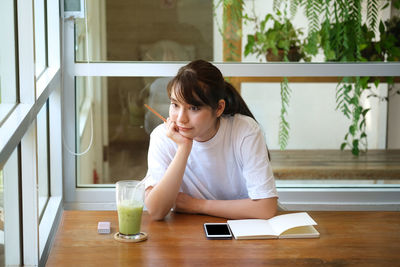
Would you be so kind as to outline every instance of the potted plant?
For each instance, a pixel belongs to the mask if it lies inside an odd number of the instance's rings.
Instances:
[[[260,57],[266,57],[267,61],[298,61],[302,59],[306,61],[310,61],[310,59],[304,52],[302,44],[299,38],[303,33],[301,29],[295,29],[293,25],[288,18],[283,17],[278,10],[276,17],[268,13],[262,21],[258,21],[256,17],[247,19],[254,22],[255,26],[255,33],[247,35],[247,41],[244,52],[244,55],[254,54]],[[269,21],[273,22],[272,27],[267,29],[266,25]],[[287,60],[285,60],[285,50],[286,52]]]
[[[375,41],[375,33],[371,30],[368,28],[366,24],[365,24],[361,27],[362,31],[363,40],[360,46],[360,50],[363,62],[364,61],[384,61],[385,57],[385,51],[383,50],[379,41]]]
[[[387,61],[400,61],[400,17],[395,16],[388,20],[384,22],[380,22],[379,26],[380,36],[380,41],[377,43],[380,50],[387,55]]]
[[[254,33],[247,35],[247,43],[245,47],[244,55],[254,54],[261,58],[265,57],[267,61],[292,61],[296,62],[302,59],[305,61],[310,61],[310,57],[307,57],[303,49],[303,46],[300,38],[303,34],[302,29],[296,29],[288,18],[287,15],[287,4],[284,7],[284,16],[282,13],[277,7],[273,9],[277,15],[267,14],[263,20],[259,21],[256,16],[250,18],[246,16],[245,19],[254,23],[255,27]],[[289,123],[287,118],[290,95],[290,91],[288,79],[284,77],[280,85],[281,93],[281,107],[279,131],[279,143],[281,150],[285,149],[288,143],[289,137]],[[268,22],[273,22],[272,27],[267,29],[266,26]]]

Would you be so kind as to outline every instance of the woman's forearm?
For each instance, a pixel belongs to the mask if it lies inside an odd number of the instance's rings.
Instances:
[[[179,147],[173,159],[160,182],[153,188],[146,192],[145,200],[145,204],[152,219],[157,220],[161,220],[166,216],[173,206],[181,184],[186,166],[188,157],[190,153],[190,147],[181,146],[183,147]]]
[[[276,215],[277,209],[277,199],[276,197],[270,198],[254,200],[249,199],[231,200],[198,200],[202,202],[199,206],[199,213],[220,217],[231,219],[249,219],[253,218],[266,219],[270,218]]]

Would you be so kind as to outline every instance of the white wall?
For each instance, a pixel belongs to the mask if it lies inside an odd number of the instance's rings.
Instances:
[[[345,135],[351,122],[339,111],[335,110],[336,106],[335,95],[337,83],[289,83],[292,92],[287,116],[290,126],[290,137],[287,149],[339,149]],[[270,149],[279,149],[278,139],[281,103],[280,96],[280,83],[243,83],[241,93],[246,102],[265,132],[267,143]],[[379,148],[385,148],[386,126],[386,109],[387,103],[378,101],[377,99],[370,98],[365,100],[365,107],[371,107],[371,111],[367,114],[367,124],[368,146],[370,149]],[[386,88],[385,84],[380,87]]]
[[[394,95],[389,98],[388,109],[388,148],[391,149],[400,149],[400,95],[396,94],[397,95]],[[400,11],[395,9],[393,6],[391,9],[392,14],[390,15],[395,16],[400,16]],[[396,84],[392,91],[395,91],[400,90],[400,84]]]
[[[388,107],[389,105],[388,112],[388,149],[400,149],[400,95],[397,94],[390,97]],[[400,90],[400,85],[396,84],[395,88],[392,90],[395,91]]]

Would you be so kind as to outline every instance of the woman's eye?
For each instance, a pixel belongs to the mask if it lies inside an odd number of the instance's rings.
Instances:
[[[177,107],[177,104],[176,103],[172,103],[171,101],[171,106],[176,107]]]
[[[191,105],[190,110],[196,111],[199,110],[199,107],[197,106],[192,106]]]

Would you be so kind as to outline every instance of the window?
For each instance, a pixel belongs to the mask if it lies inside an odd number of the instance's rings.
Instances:
[[[95,7],[88,1],[87,20],[75,21],[76,32],[65,33],[70,47],[74,47],[77,62],[70,62],[77,79],[76,91],[65,98],[65,106],[76,105],[76,119],[72,114],[64,113],[76,126],[76,131],[69,131],[66,138],[72,148],[76,137],[77,151],[81,152],[89,147],[89,137],[94,136],[91,150],[85,155],[76,157],[68,153],[68,176],[78,177],[76,181],[69,181],[69,194],[66,199],[66,207],[113,208],[114,198],[112,188],[115,179],[136,179],[142,176],[146,169],[146,114],[142,104],[150,100],[150,87],[156,80],[173,76],[184,63],[193,57],[214,61],[226,77],[239,89],[265,131],[268,144],[273,156],[273,165],[282,170],[288,169],[292,174],[302,168],[292,171],[286,164],[280,165],[279,161],[289,164],[287,160],[292,149],[298,158],[305,159],[301,152],[312,153],[316,150],[329,152],[335,150],[333,158],[316,162],[317,167],[335,165],[331,176],[312,176],[313,162],[304,159],[308,173],[290,177],[282,172],[276,175],[282,201],[287,203],[288,207],[294,203],[325,205],[327,201],[337,208],[341,204],[333,204],[343,189],[345,197],[338,198],[345,205],[364,206],[369,194],[382,194],[383,204],[393,203],[393,194],[398,191],[399,180],[395,177],[374,175],[375,179],[355,176],[348,172],[338,179],[337,174],[342,169],[337,163],[342,160],[340,148],[349,129],[351,120],[341,113],[337,93],[342,84],[354,88],[354,81],[363,82],[362,86],[371,87],[358,99],[365,109],[371,108],[366,114],[369,155],[375,155],[373,150],[384,151],[388,148],[400,148],[397,140],[399,125],[395,120],[395,105],[397,100],[399,63],[369,63],[337,57],[335,63],[331,62],[331,55],[319,46],[316,54],[311,56],[312,63],[307,64],[305,57],[298,62],[266,63],[265,54],[249,53],[245,55],[248,38],[254,29],[251,22],[242,21],[239,29],[223,28],[224,16],[233,21],[232,15],[215,1],[216,10],[212,10],[212,1],[182,3],[175,1],[155,2],[147,6],[143,3],[101,2]],[[290,138],[285,151],[280,151],[279,132],[279,118],[282,105],[280,91],[284,77],[288,77],[290,92],[288,112]],[[253,14],[261,20],[266,14],[275,12],[271,3],[255,1],[247,2],[242,14]],[[90,122],[82,109],[77,109],[91,93],[102,97],[92,99],[93,118],[102,127],[89,131]],[[301,9],[291,22],[295,27],[307,32],[310,25]],[[145,16],[146,26],[121,13],[133,10],[140,16],[151,10],[152,16]],[[176,32],[165,30],[167,37],[155,33],[155,25],[165,24],[164,29],[173,27]],[[194,35],[207,41],[208,47],[202,50],[201,40],[193,41]],[[193,34],[186,39],[186,26],[201,34]],[[91,78],[100,80],[100,85],[81,82]],[[97,164],[87,164],[94,159],[90,154],[101,155]],[[310,159],[320,159],[328,154],[309,154]],[[388,9],[378,15],[384,20],[390,17]],[[391,155],[385,152],[382,158],[382,167]],[[389,77],[396,76],[393,84],[388,85]],[[221,37],[220,31],[233,34]],[[72,44],[73,36],[79,36],[76,43]],[[346,156],[353,158],[347,146]],[[362,155],[357,164],[365,164]],[[388,94],[392,96],[389,102],[384,100]],[[265,27],[274,26],[271,19]],[[339,82],[349,74],[348,81]],[[307,41],[304,35],[299,41]],[[117,22],[123,20],[122,27]],[[187,21],[186,15],[192,19]]]
[[[38,77],[40,76],[47,66],[47,34],[46,9],[47,5],[45,0],[34,0],[35,24],[35,63],[36,61],[35,68],[35,76]]]
[[[309,1],[311,8],[306,13],[307,3],[300,4],[295,1],[264,1],[260,0],[250,1],[222,1],[218,0],[196,1],[128,1],[118,0],[110,1],[87,2],[87,20],[76,19],[77,49],[77,62],[87,62],[86,50],[90,50],[90,61],[188,61],[199,58],[216,62],[234,61],[239,62],[266,62],[267,53],[271,62],[279,58],[278,51],[273,50],[273,54],[265,51],[273,45],[270,40],[277,41],[280,50],[286,41],[290,42],[289,60],[304,62],[309,61],[315,62],[336,61],[356,61],[356,57],[347,53],[340,55],[333,55],[334,51],[328,49],[327,40],[343,44],[349,49],[354,49],[354,43],[346,40],[360,36],[363,60],[374,61],[382,61],[381,55],[373,46],[380,36],[378,25],[370,25],[371,21],[388,20],[390,16],[390,6],[384,8],[384,2],[378,3],[376,14],[371,18],[367,9],[367,0],[361,1],[360,17],[363,25],[357,34],[352,20],[355,16],[347,5],[343,12],[351,15],[345,18],[339,17],[337,24],[334,8],[338,9],[341,4],[330,1],[320,4]],[[107,53],[99,53],[98,47],[106,48]],[[317,45],[317,38],[323,38],[323,43]],[[330,19],[331,25],[324,24],[324,19]],[[347,34],[341,34],[340,29],[344,29]],[[326,3],[330,4],[330,8],[325,8]],[[85,40],[86,30],[89,38]],[[280,37],[289,36],[289,40]],[[88,47],[83,43],[88,41]],[[276,2],[279,6],[274,9]],[[314,30],[317,34],[311,35]],[[332,40],[339,36],[338,40]],[[268,19],[264,20],[269,13]]]
[[[196,58],[213,59],[213,41],[215,33],[213,29],[213,2],[209,0],[205,1],[147,1],[143,0],[135,1],[119,1],[87,1],[87,21],[89,40],[85,40],[86,22],[82,19],[76,20],[77,46],[77,61],[87,62],[85,42],[88,42],[89,57],[91,61],[178,61],[191,60]],[[101,48],[105,49],[107,46],[107,53],[102,53]]]
[[[0,203],[1,201],[0,208],[0,260],[0,265],[3,266],[5,265],[4,256],[4,245],[5,247],[4,232],[5,229],[4,224],[4,191],[3,174],[3,170],[0,170]]]
[[[7,18],[0,26],[2,40],[0,52],[1,72],[1,105],[8,103],[12,104],[12,108],[8,111],[7,115],[0,118],[0,164],[3,185],[4,229],[4,255],[6,265],[44,265],[48,254],[55,226],[60,218],[62,193],[61,100],[60,41],[60,13],[58,1],[32,1],[19,5],[14,1],[1,1],[0,11],[2,19]],[[9,97],[9,93],[13,93],[13,97]]]
[[[16,265],[20,263],[21,252],[19,244],[20,244],[20,226],[19,222],[20,218],[20,213],[18,193],[19,178],[18,173],[18,149],[15,149],[3,167],[0,171],[0,199],[1,203],[0,208],[0,266]]]
[[[38,171],[38,193],[39,217],[42,217],[43,212],[49,198],[49,156],[48,137],[49,139],[48,131],[49,133],[48,124],[48,107],[47,102],[39,112],[37,116],[37,139]]]
[[[0,36],[2,36],[2,40],[0,43],[0,126],[5,118],[16,104],[17,97],[16,74],[15,76],[16,66],[15,35],[14,1],[10,0],[1,1],[0,6],[0,16],[2,19],[2,25],[0,28]]]

